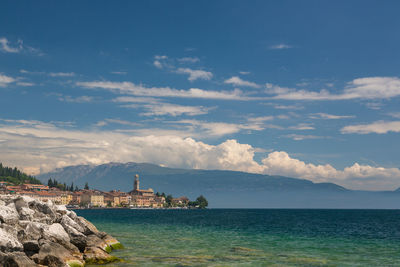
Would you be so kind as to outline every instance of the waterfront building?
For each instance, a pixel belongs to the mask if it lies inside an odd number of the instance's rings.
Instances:
[[[160,196],[156,196],[154,193],[153,189],[149,188],[150,189],[140,189],[139,184],[140,186],[139,176],[137,173],[134,178],[134,186],[133,190],[129,192],[130,198],[131,196],[130,205],[136,207],[155,208],[159,208],[163,207],[165,202],[165,198]]]
[[[111,192],[105,192],[103,193],[104,197],[104,201],[105,205],[113,207],[116,207],[120,205],[120,199],[118,195]]]
[[[32,190],[43,191],[47,191],[49,190],[49,186],[47,186],[40,184],[22,184],[20,187],[24,190]]]
[[[81,191],[75,191],[77,192],[73,192],[72,197],[72,202],[69,204],[75,205],[79,205],[81,201],[81,195],[84,193]]]
[[[46,202],[50,200],[51,201],[56,204],[61,204],[61,196],[58,194],[49,192],[41,191],[36,191],[33,197],[41,201],[42,201]]]
[[[189,199],[185,196],[184,196],[177,198],[173,198],[171,202],[172,202],[173,206],[184,207],[188,205],[189,201]]]
[[[68,192],[62,192],[60,196],[61,200],[61,204],[63,205],[67,205],[71,203],[73,198],[72,193]]]
[[[101,192],[93,190],[84,190],[82,195],[81,196],[80,204],[88,205],[94,207],[105,207],[104,198],[103,194]]]

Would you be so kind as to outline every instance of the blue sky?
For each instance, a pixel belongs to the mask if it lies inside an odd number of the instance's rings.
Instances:
[[[398,71],[400,67],[399,3],[395,1],[121,1],[97,1],[95,6],[92,2],[74,1],[2,1],[0,7],[0,161],[34,174],[69,165],[114,162],[149,162],[171,167],[238,170],[303,178],[318,182],[334,182],[350,188],[371,190],[394,189],[400,186],[400,107],[400,80]]]

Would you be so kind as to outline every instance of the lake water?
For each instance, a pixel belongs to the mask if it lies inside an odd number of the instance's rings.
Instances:
[[[107,209],[105,210],[77,210],[78,215],[83,216],[95,224],[99,230],[108,232],[116,238],[124,245],[125,249],[116,251],[111,254],[126,260],[122,263],[110,264],[106,266],[400,266],[400,210],[314,210],[268,209],[264,210],[240,209],[180,210],[147,210]]]

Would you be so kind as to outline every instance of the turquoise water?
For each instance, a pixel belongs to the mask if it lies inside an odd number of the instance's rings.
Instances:
[[[108,232],[119,240],[126,249],[114,251],[113,255],[122,258],[126,262],[106,266],[400,266],[400,210],[284,210],[274,209],[268,210],[230,209],[190,210],[142,210],[114,209],[112,210],[78,210],[77,213],[94,223],[100,230]]]

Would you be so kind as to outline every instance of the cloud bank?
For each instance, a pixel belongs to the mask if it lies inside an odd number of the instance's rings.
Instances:
[[[329,164],[319,165],[305,162],[291,157],[286,151],[275,151],[268,154],[259,163],[255,159],[255,153],[260,150],[248,144],[242,144],[235,140],[229,139],[215,145],[211,145],[191,138],[152,130],[152,134],[142,134],[132,131],[102,131],[93,129],[84,131],[73,128],[62,128],[62,124],[23,120],[2,120],[0,127],[0,148],[2,152],[2,162],[9,165],[16,165],[34,173],[50,171],[54,168],[80,164],[99,164],[111,162],[148,162],[173,167],[186,168],[231,170],[274,175],[280,175],[307,179],[317,182],[334,182],[353,189],[368,189],[375,190],[394,189],[400,186],[400,170],[396,168],[377,167],[356,163],[340,171]],[[196,121],[186,121],[185,123],[213,129],[217,125],[209,125]],[[110,119],[103,122],[129,125],[129,122]]]

